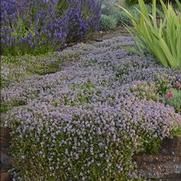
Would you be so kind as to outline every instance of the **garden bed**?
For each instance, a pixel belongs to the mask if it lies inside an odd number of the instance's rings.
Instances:
[[[181,116],[179,110],[176,110],[166,102],[164,102],[167,96],[167,90],[174,88],[179,88],[179,83],[181,80],[181,71],[162,67],[151,55],[141,56],[134,51],[134,42],[132,38],[128,36],[118,36],[113,38],[89,44],[81,43],[65,49],[61,52],[56,52],[50,56],[46,57],[45,61],[48,64],[53,60],[61,63],[61,69],[57,69],[53,72],[49,73],[28,75],[20,80],[12,80],[12,71],[8,71],[3,75],[5,80],[10,82],[3,87],[1,92],[2,102],[1,107],[3,127],[10,127],[12,137],[10,151],[12,156],[13,170],[14,177],[23,177],[23,179],[30,180],[32,174],[38,179],[43,178],[44,180],[49,179],[59,179],[60,171],[63,178],[74,178],[73,172],[75,168],[78,170],[74,173],[81,179],[85,176],[86,171],[97,170],[90,173],[92,178],[101,178],[98,174],[108,174],[109,178],[128,180],[130,176],[130,172],[134,170],[135,166],[132,157],[140,152],[154,152],[160,147],[160,141],[168,137],[172,137],[172,130],[180,124],[181,120]],[[149,161],[157,158],[153,156],[137,156],[138,162],[143,161],[148,165]],[[33,61],[25,56],[24,56],[19,58],[19,62],[26,60]],[[67,164],[72,164],[71,170],[67,170]],[[75,166],[75,158],[79,160],[79,165]],[[103,154],[108,161],[100,159]],[[79,170],[80,167],[84,170],[83,175]],[[35,61],[41,57],[35,57],[32,59]],[[170,170],[169,174],[174,174],[174,170]],[[9,69],[7,61],[3,62]],[[26,66],[23,73],[27,74]],[[86,155],[82,155],[85,150]],[[145,168],[150,171],[149,167]],[[120,162],[114,161],[118,159]],[[105,167],[105,169],[99,169]]]
[[[180,17],[181,4],[176,0],[174,5],[167,5],[162,1],[158,4],[154,0],[152,6],[145,4],[143,0],[138,0],[139,4],[120,9],[119,5],[114,6],[114,1],[109,2],[96,0],[50,1],[9,1],[3,0],[1,5],[2,13],[2,31],[1,92],[1,103],[0,107],[1,119],[1,179],[11,179],[17,181],[45,180],[50,181],[62,180],[85,181],[116,181],[171,180],[179,179],[181,171],[181,157],[180,153],[181,145],[181,63],[180,59],[181,39],[180,34],[181,30]],[[130,26],[131,38],[122,27],[116,29],[116,27],[126,25]],[[98,29],[103,31],[91,34]],[[162,18],[159,22],[157,17]]]

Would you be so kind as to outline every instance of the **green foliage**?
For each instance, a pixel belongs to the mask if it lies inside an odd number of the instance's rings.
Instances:
[[[156,75],[156,87],[158,88],[158,92],[160,96],[164,96],[169,88],[171,87],[170,82],[168,79],[167,75],[162,75],[160,76]]]
[[[133,5],[139,3],[139,0],[125,0],[126,4],[129,5]],[[175,2],[175,0],[163,0],[164,3],[173,2]],[[152,3],[154,1],[152,0],[144,0],[144,2],[148,4],[148,3]]]
[[[132,5],[140,3],[139,2],[139,0],[125,0],[125,1],[127,5]],[[152,3],[153,0],[144,0],[144,2],[148,4],[148,3]]]
[[[62,16],[64,12],[68,9],[68,5],[67,0],[60,0],[62,1],[58,1],[57,8],[56,6],[58,13],[58,15]]]
[[[116,6],[111,6],[109,5],[105,6],[102,10],[102,14],[105,15],[107,15],[109,17],[113,17],[116,21],[116,26],[120,26],[127,25],[129,26],[133,24],[132,23],[130,19],[125,11],[120,11],[120,8],[117,7],[118,4],[114,5]],[[133,14],[135,18],[139,18],[140,14],[138,11],[139,7],[137,4],[134,5],[127,8],[131,14]],[[151,7],[150,5],[146,5],[148,9],[149,12],[151,12]]]
[[[55,50],[52,46],[47,44],[45,45],[39,45],[41,46],[37,45],[34,49],[31,48],[27,45],[19,43],[17,46],[7,47],[3,50],[3,54],[6,55],[18,56],[23,55],[29,54],[34,55],[40,55],[44,54],[48,52],[54,52]]]
[[[60,71],[60,62],[56,61],[58,62],[51,62],[48,64],[45,63],[47,62],[43,63],[45,62],[40,62],[36,64],[36,68],[32,65],[31,64],[28,68],[28,72],[29,71],[34,74],[43,75],[54,73],[58,71],[59,69]]]
[[[26,105],[26,101],[22,100],[13,100],[15,101],[7,102],[1,102],[0,107],[0,113],[4,113],[8,111],[14,107]]]
[[[161,16],[160,12],[158,12],[156,4],[156,0],[153,1],[152,12],[153,13],[149,14],[146,6],[143,0],[139,0],[140,12],[140,18],[138,19],[134,17],[134,15],[124,8],[122,8],[127,14],[131,20],[133,24],[134,28],[129,31],[131,31],[133,35],[135,35],[137,40],[139,40],[137,44],[140,50],[143,50],[146,46],[148,50],[166,67],[181,68],[181,33],[180,35],[181,29],[181,10],[179,1],[177,1],[177,2],[179,9],[177,12],[174,9],[169,3],[167,7],[161,0],[162,9],[164,13],[164,17],[159,22],[157,19],[157,15]],[[141,45],[139,44],[141,41]]]
[[[0,79],[0,89],[8,85],[8,81],[6,80],[2,77]]]
[[[172,94],[173,96],[169,98],[165,97],[165,101],[167,105],[168,104],[172,106],[179,112],[181,112],[181,90],[173,89],[170,90],[166,93],[170,92],[171,96]]]
[[[116,18],[113,16],[102,15],[101,18],[101,29],[105,31],[112,30],[116,28],[117,24]]]
[[[0,107],[0,113],[4,113],[8,111],[9,109],[9,108],[8,104],[4,103],[1,102]]]
[[[181,137],[181,127],[176,127],[178,128],[174,128],[172,131],[172,135],[177,137]]]
[[[117,24],[118,26],[123,25],[131,25],[131,22],[127,15],[124,11],[115,11],[113,16],[114,16],[117,22]]]
[[[162,139],[157,138],[154,138],[150,139],[144,139],[143,143],[144,147],[144,153],[149,154],[157,154],[160,150],[162,141],[160,140]]]
[[[134,86],[131,90],[138,98],[142,100],[143,99],[157,101],[159,100],[158,87],[157,88],[156,84],[152,83],[147,83],[143,82],[145,83],[141,83],[136,86]]]

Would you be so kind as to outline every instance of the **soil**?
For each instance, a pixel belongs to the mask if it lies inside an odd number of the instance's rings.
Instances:
[[[128,32],[125,28],[120,26],[121,27],[118,27],[113,31],[101,32],[103,31],[96,32],[94,33],[89,37],[88,38],[86,41],[88,43],[94,42],[97,41],[101,41],[106,39],[110,39],[110,38],[119,36],[121,35],[126,36],[130,36]]]
[[[85,43],[89,43],[100,42],[107,39],[111,39],[113,37],[117,37],[121,35],[126,36],[130,36],[128,32],[124,27],[120,26],[115,29],[116,30],[108,31],[105,32],[101,31],[95,32],[88,35],[83,39],[79,42],[75,41],[77,42],[66,43],[68,44],[64,47],[63,48],[63,49],[67,47],[70,47],[76,44],[81,42]]]
[[[165,139],[162,144],[161,149],[159,153],[154,155],[145,155],[147,154],[136,155],[134,158],[137,164],[139,172],[143,177],[151,179],[157,179],[165,181],[180,181],[181,179],[181,137],[175,137],[171,139]]]

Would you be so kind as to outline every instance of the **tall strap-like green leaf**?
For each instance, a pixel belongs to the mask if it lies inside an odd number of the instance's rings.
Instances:
[[[138,0],[139,6],[141,11],[147,19],[148,17],[149,19],[149,14],[145,3],[144,0]]]
[[[156,4],[156,0],[153,0],[152,11],[152,20],[155,28],[156,26],[157,28],[157,19],[156,15],[157,11]]]
[[[181,13],[181,2],[178,1],[180,0],[175,0],[180,11]]]

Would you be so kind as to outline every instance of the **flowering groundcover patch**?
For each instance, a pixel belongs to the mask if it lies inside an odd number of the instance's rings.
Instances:
[[[176,89],[179,95],[180,88],[178,86],[181,81],[181,71],[164,68],[154,60],[152,56],[143,57],[129,52],[119,47],[129,45],[133,45],[133,40],[129,37],[116,37],[102,42],[91,44],[78,44],[57,54],[60,56],[69,52],[76,52],[76,58],[71,60],[67,65],[62,66],[61,70],[51,74],[43,75],[35,75],[18,83],[13,83],[8,86],[3,88],[1,92],[3,103],[11,106],[3,114],[3,125],[12,128],[12,139],[11,150],[13,162],[13,170],[14,178],[20,180],[109,180],[124,180],[134,180],[136,172],[136,166],[131,159],[133,155],[141,151],[155,151],[153,150],[148,150],[147,144],[151,149],[151,145],[159,142],[166,137],[170,137],[173,129],[177,128],[181,123],[181,113],[175,107],[166,100],[169,91]]]

